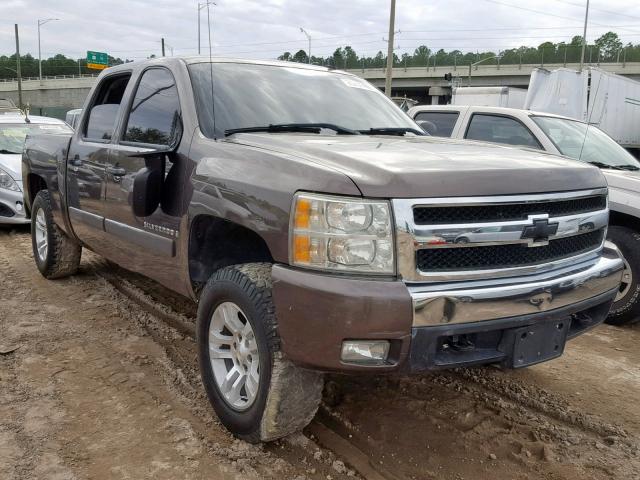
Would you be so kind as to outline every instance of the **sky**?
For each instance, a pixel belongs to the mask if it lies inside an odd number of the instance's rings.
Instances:
[[[37,57],[37,19],[58,18],[41,26],[42,58],[62,53],[73,58],[85,58],[87,50],[104,51],[115,57],[139,60],[160,52],[160,38],[165,37],[167,55],[197,54],[198,0],[0,0],[0,54],[15,54],[14,23],[19,25],[22,54],[29,53]],[[337,47],[351,45],[358,54],[375,55],[379,50],[386,51],[390,0],[217,0],[210,7],[213,55],[268,59],[276,58],[285,51],[296,52],[309,46],[300,26],[312,36],[312,55],[330,56]],[[572,36],[582,34],[585,0],[397,0],[396,21],[396,53],[412,52],[420,44],[435,49],[470,51],[483,50],[498,51],[523,45],[536,46],[546,40],[569,42]],[[640,0],[592,0],[587,38],[590,42],[608,30],[616,31],[625,43],[640,43]],[[208,53],[207,26],[207,8],[201,9],[202,53]]]

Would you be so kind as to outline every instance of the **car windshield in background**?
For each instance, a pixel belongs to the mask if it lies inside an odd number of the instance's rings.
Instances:
[[[603,168],[631,170],[640,170],[640,163],[636,159],[610,137],[595,126],[588,126],[582,122],[561,118],[541,116],[532,116],[535,122],[551,140],[562,154],[572,158],[588,162]]]
[[[56,133],[71,132],[70,128],[62,124],[0,124],[0,154],[21,154],[27,133],[41,133],[43,132]]]
[[[422,130],[403,112],[373,86],[364,80],[345,74],[305,68],[231,63],[199,63],[188,66],[196,97],[201,128],[204,134],[211,138],[222,137],[227,133],[240,129],[288,125],[305,131],[304,126],[324,124],[339,128],[343,132],[352,131],[356,133],[391,134],[410,132],[422,135]],[[212,88],[215,93],[215,132],[211,106]],[[328,133],[340,133],[335,127],[322,130]],[[213,70],[213,87],[210,79]],[[288,131],[279,127],[280,132]]]

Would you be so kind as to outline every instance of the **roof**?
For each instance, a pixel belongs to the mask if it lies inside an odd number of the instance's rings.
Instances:
[[[5,124],[28,123],[25,121],[26,117],[24,115],[16,113],[8,113],[4,115],[0,114],[0,124]],[[39,116],[34,116],[30,115],[29,117],[30,123],[39,124],[65,124],[65,122],[59,119],[55,118]]]
[[[327,71],[336,72],[347,75],[353,75],[349,73],[339,70],[331,70],[325,67],[295,62],[291,62],[274,60],[254,60],[238,58],[218,57],[210,57],[207,55],[181,55],[183,56],[162,57],[126,63],[110,67],[107,71],[125,70],[132,67],[137,67],[144,64],[153,65],[170,65],[180,61],[187,64],[210,63],[229,63],[276,66],[321,71]]]
[[[465,110],[468,108],[476,108],[488,113],[505,114],[509,114],[514,116],[525,115],[541,116],[558,118],[585,123],[574,118],[550,113],[522,109],[503,107],[485,106],[463,105],[420,105],[411,108],[410,113],[426,111],[460,111]]]

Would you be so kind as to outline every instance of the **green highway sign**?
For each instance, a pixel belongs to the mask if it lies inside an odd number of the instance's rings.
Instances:
[[[108,54],[103,52],[87,51],[87,57],[86,59],[88,68],[99,69],[103,69],[108,67]]]

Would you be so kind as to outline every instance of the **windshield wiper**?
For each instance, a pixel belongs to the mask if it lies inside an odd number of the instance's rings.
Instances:
[[[19,154],[22,152],[15,152],[4,149],[0,149],[0,154]]]
[[[363,134],[376,135],[391,135],[402,136],[408,133],[413,133],[419,136],[426,136],[426,133],[417,129],[412,128],[408,127],[379,127],[377,128],[371,128],[368,130],[359,130],[359,132]]]
[[[291,123],[289,124],[273,124],[266,126],[260,126],[240,128],[230,129],[225,130],[225,136],[229,136],[238,133],[251,133],[266,132],[270,133],[289,132],[320,133],[322,129],[327,129],[335,131],[337,134],[356,135],[360,132],[329,123]]]
[[[617,170],[634,171],[640,170],[640,168],[636,166],[632,165],[611,165],[596,161],[590,161],[586,163],[588,163],[595,166],[600,168]]]

